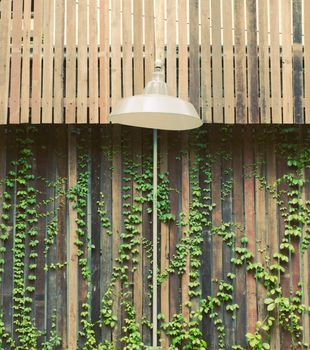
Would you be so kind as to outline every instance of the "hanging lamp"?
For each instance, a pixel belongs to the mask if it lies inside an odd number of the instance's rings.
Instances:
[[[163,19],[164,5],[163,0],[156,0],[156,10],[155,51],[155,65],[152,80],[147,83],[142,95],[137,95],[121,99],[112,109],[109,120],[112,124],[116,124],[153,129],[153,221],[152,223],[153,241],[152,287],[153,285],[152,306],[152,346],[147,349],[162,349],[157,347],[158,341],[158,332],[157,275],[157,253],[158,235],[157,192],[158,150],[157,129],[162,130],[173,130],[177,131],[194,129],[201,126],[202,122],[197,112],[192,104],[179,98],[168,95],[168,89],[164,79],[164,70],[163,66],[164,56],[164,23]]]

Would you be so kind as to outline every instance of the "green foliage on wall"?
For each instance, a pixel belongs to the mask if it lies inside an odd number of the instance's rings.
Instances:
[[[160,223],[173,223],[184,230],[184,235],[179,240],[168,267],[159,273],[159,286],[174,273],[181,276],[185,273],[188,259],[190,263],[188,303],[180,306],[180,311],[167,320],[159,313],[160,330],[169,337],[171,344],[169,349],[198,350],[208,349],[205,332],[201,327],[202,320],[207,318],[216,331],[218,349],[226,349],[226,331],[222,317],[223,309],[234,323],[240,306],[235,302],[235,292],[236,270],[243,268],[255,277],[256,283],[265,290],[264,307],[265,317],[257,321],[255,332],[245,334],[249,348],[256,350],[270,348],[271,334],[274,327],[280,327],[290,335],[292,349],[309,347],[303,336],[302,319],[310,310],[303,302],[304,286],[301,280],[296,290],[286,297],[281,286],[281,276],[289,272],[289,260],[296,252],[296,246],[300,246],[300,255],[304,254],[310,246],[310,201],[301,197],[305,187],[304,170],[310,166],[310,149],[307,137],[302,138],[303,142],[292,142],[298,131],[287,127],[272,133],[266,131],[264,137],[274,137],[277,145],[276,152],[286,158],[288,170],[271,184],[259,171],[259,159],[253,166],[254,171],[245,175],[258,179],[261,187],[274,198],[285,224],[285,230],[277,252],[270,256],[268,250],[264,251],[265,264],[258,261],[255,252],[249,250],[246,228],[235,222],[222,222],[215,226],[211,218],[217,206],[212,202],[213,165],[218,157],[229,161],[231,156],[227,151],[231,136],[231,128],[225,128],[221,134],[221,151],[213,154],[206,140],[206,129],[192,134],[190,148],[194,155],[190,167],[190,187],[191,199],[188,213],[179,213],[178,218],[171,213],[170,194],[177,190],[170,187],[169,173],[159,173],[158,207]],[[36,128],[18,128],[16,138],[18,153],[2,183],[4,189],[2,204],[0,230],[0,282],[2,284],[8,238],[13,234],[13,332],[7,331],[4,320],[5,304],[0,313],[0,349],[38,349],[38,343],[44,349],[56,349],[62,341],[57,329],[57,317],[62,317],[54,312],[49,333],[43,332],[36,325],[33,313],[38,265],[38,221],[43,215],[48,223],[44,243],[45,271],[66,269],[67,261],[48,261],[48,255],[58,235],[57,196],[65,195],[76,212],[76,240],[78,263],[81,275],[89,291],[81,308],[79,317],[80,327],[78,347],[83,349],[114,350],[113,341],[106,340],[102,342],[96,338],[95,329],[105,327],[113,329],[119,321],[113,311],[115,284],[121,284],[121,302],[124,312],[122,345],[125,350],[143,349],[145,346],[136,315],[132,292],[133,283],[132,276],[139,263],[139,249],[143,249],[148,258],[152,258],[151,241],[142,236],[142,206],[146,205],[150,215],[152,206],[152,158],[147,156],[137,160],[130,152],[126,136],[122,150],[123,168],[122,194],[123,228],[117,259],[114,263],[111,281],[101,300],[100,319],[93,321],[90,316],[91,300],[91,278],[90,259],[91,251],[98,248],[92,244],[87,224],[87,209],[89,204],[90,168],[89,145],[87,139],[80,140],[78,151],[78,176],[76,185],[63,192],[63,185],[67,179],[52,181],[36,177],[34,167],[33,141],[36,133]],[[222,279],[212,280],[214,294],[206,296],[202,294],[201,279],[202,244],[207,239],[219,239],[231,256],[231,268]],[[103,234],[113,237],[113,224],[108,216],[104,195],[101,191],[97,203],[97,213]],[[223,170],[225,180],[222,184],[221,201],[233,192],[233,170],[229,167]],[[39,191],[36,187],[37,181],[45,181],[55,195],[47,201],[39,202]],[[143,319],[144,326],[152,328],[151,320]],[[230,345],[233,350],[244,348],[238,343]],[[109,157],[113,157],[112,149],[108,148]],[[148,295],[151,300],[152,291],[150,286]],[[183,317],[186,308],[189,317]],[[147,279],[152,280],[151,271]],[[13,203],[13,193],[17,194]]]

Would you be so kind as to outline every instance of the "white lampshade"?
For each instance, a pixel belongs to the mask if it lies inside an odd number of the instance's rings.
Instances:
[[[110,117],[110,122],[114,124],[120,124],[138,127],[167,130],[188,130],[200,127],[202,122],[193,105],[179,98],[167,95],[167,86],[163,79],[163,72],[155,70],[152,80],[147,85],[143,95],[138,95],[122,99],[112,110]]]

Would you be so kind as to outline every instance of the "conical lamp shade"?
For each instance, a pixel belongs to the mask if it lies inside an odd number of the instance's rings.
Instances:
[[[163,130],[188,130],[197,128],[201,126],[202,122],[193,105],[179,98],[167,95],[167,88],[166,84],[163,80],[163,74],[159,71],[155,72],[153,78],[146,86],[144,94],[125,98],[120,101],[112,110],[110,117],[110,122],[114,124],[120,124],[138,127],[149,128]]]

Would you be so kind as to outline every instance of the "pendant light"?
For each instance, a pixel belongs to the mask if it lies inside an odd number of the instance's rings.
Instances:
[[[158,233],[157,222],[158,224],[157,205],[157,181],[158,159],[157,134],[157,129],[164,130],[175,130],[177,131],[195,129],[201,126],[202,122],[197,112],[192,104],[179,98],[168,95],[168,89],[164,79],[163,59],[164,57],[164,23],[163,19],[164,7],[164,0],[155,0],[156,7],[155,9],[156,19],[155,42],[155,64],[153,76],[151,81],[147,83],[143,94],[124,98],[117,103],[112,109],[109,120],[113,124],[118,124],[153,129],[153,224],[153,250],[152,281],[153,286],[152,305],[152,319],[153,323],[152,334],[152,346],[147,349],[161,349],[157,347],[158,316],[157,295],[157,255]]]

